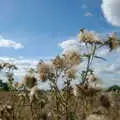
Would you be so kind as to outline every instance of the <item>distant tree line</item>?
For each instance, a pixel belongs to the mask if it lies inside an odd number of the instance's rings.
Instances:
[[[110,86],[107,90],[108,92],[112,91],[116,92],[114,91],[119,90],[120,92],[120,86],[118,85],[112,85],[114,86]]]
[[[0,80],[0,90],[9,91],[9,87],[7,82],[2,82],[4,81]]]
[[[0,79],[0,90],[7,90],[7,91],[15,89],[14,88],[14,70],[17,70],[17,68],[14,64],[4,62],[0,63],[0,72],[3,72],[0,74],[5,73],[7,80],[6,82],[2,82],[4,81]]]

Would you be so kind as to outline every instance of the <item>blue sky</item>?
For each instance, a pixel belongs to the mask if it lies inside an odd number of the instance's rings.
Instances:
[[[1,52],[0,53],[1,56],[23,56],[27,57],[46,56],[53,56],[57,54],[59,52],[58,43],[66,39],[73,37],[78,33],[80,28],[82,27],[86,28],[90,30],[94,30],[100,32],[105,32],[109,31],[113,29],[118,29],[107,23],[103,16],[101,9],[101,1],[99,0],[92,0],[92,2],[89,0],[56,0],[0,0],[0,17],[1,15],[0,24],[0,35],[4,37],[6,39],[12,40],[20,43],[24,45],[24,49],[14,50],[15,49],[5,48],[0,48]],[[88,12],[92,14],[87,16],[84,15]]]
[[[36,65],[38,59],[43,58],[49,58],[54,56],[58,54],[61,50],[58,44],[66,40],[73,39],[79,32],[80,28],[85,28],[89,30],[93,30],[103,34],[108,32],[115,31],[120,32],[120,14],[117,12],[120,10],[119,6],[120,4],[119,0],[113,1],[115,0],[0,0],[0,54],[1,60],[12,61],[16,61],[20,61],[19,65],[22,64],[22,68],[27,63]],[[113,73],[112,80],[117,77],[117,81],[119,80],[120,72],[114,74],[112,70],[116,70],[115,66],[120,63],[118,59],[120,56],[117,52],[114,58],[110,56],[110,61],[107,65],[111,66],[111,70],[105,70],[109,73]],[[112,61],[117,61],[113,66]],[[107,76],[104,78],[109,79],[110,76]],[[105,68],[100,66],[101,70]],[[34,60],[28,60],[28,58],[32,59]],[[27,58],[23,61],[23,58]]]

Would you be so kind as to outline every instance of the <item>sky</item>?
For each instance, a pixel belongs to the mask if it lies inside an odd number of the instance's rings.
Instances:
[[[99,33],[104,34],[108,33],[112,31],[120,32],[120,15],[119,11],[120,1],[118,0],[91,0],[76,0],[0,0],[0,60],[3,61],[13,62],[17,64],[22,72],[18,72],[20,76],[26,69],[31,66],[35,66],[40,59],[48,59],[55,56],[60,53],[61,49],[59,45],[61,43],[68,40],[73,40],[79,32],[80,28],[86,28],[84,29],[95,31]],[[111,62],[98,64],[99,68],[98,70],[98,75],[102,75],[101,71],[104,70],[108,74],[103,78],[107,80],[105,80],[105,84],[110,84],[108,85],[114,84],[114,80],[120,84],[119,80],[120,76],[120,70],[119,61],[120,57],[119,52],[115,53],[112,53],[112,56],[109,56]],[[107,64],[111,69],[106,69]],[[108,80],[111,78],[110,83]]]

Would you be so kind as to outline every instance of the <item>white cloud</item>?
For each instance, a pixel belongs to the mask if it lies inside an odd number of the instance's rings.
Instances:
[[[76,40],[66,40],[59,44],[59,46],[63,49],[63,53],[68,52],[66,51],[72,50],[78,52],[80,52],[80,43]]]
[[[120,75],[120,62],[116,62],[112,64],[110,64],[104,68],[103,72],[110,74],[109,73],[111,74]]]
[[[14,73],[19,77],[20,76],[24,76],[26,72],[27,72],[29,68],[35,68],[37,64],[39,61],[35,59],[30,59],[20,58],[22,57],[18,58],[4,57],[0,57],[0,62],[6,62],[14,64],[18,67],[18,70]]]
[[[99,56],[103,57],[109,55],[109,49],[107,48],[103,48],[99,50],[96,52],[97,57],[98,56]]]
[[[59,44],[59,45],[63,50],[62,54],[63,52],[63,54],[68,51],[72,51],[70,50],[77,52],[79,52],[81,54],[86,53],[86,48],[84,43],[80,43],[78,40],[72,39],[74,40],[66,40]],[[100,57],[105,56],[109,55],[109,49],[105,48],[101,49],[98,51],[96,53],[97,56],[102,56]]]
[[[110,86],[116,84],[120,85],[120,80],[119,82],[120,74],[120,67],[119,65],[118,67],[116,63],[110,64],[112,63],[109,63],[105,62],[107,63],[103,62],[99,62],[95,64],[94,63],[94,68],[95,74],[96,74],[98,78],[100,78],[103,83],[104,86]]]
[[[25,47],[20,43],[14,42],[16,41],[8,40],[6,39],[1,36],[0,37],[0,47],[4,47],[18,49]]]
[[[69,51],[74,51],[78,53],[82,54],[86,52],[85,45],[84,43],[80,43],[77,39],[77,38],[73,39],[69,39],[64,41],[59,44],[59,45],[63,50],[62,54],[63,52],[63,54]]]
[[[87,12],[83,15],[87,17],[89,16],[93,16],[94,15],[90,12]]]
[[[120,11],[119,13],[120,9],[120,0],[102,0],[102,2],[101,6],[104,16],[108,22],[115,26],[120,26]]]
[[[16,57],[0,57],[0,63],[5,62],[7,62],[15,65],[19,68],[17,69],[19,70],[15,71],[15,75],[19,77],[22,76],[24,76],[26,73],[30,68],[36,68],[36,66],[38,63],[40,59],[47,61],[51,58],[53,57],[41,57],[38,59],[39,58],[34,59],[30,58],[26,58],[19,56],[21,57],[14,58]]]
[[[8,62],[12,64],[15,64],[18,68],[18,70],[14,71],[14,73],[15,81],[19,81],[23,79],[23,78],[30,68],[36,68],[36,64],[37,65],[39,61],[36,57],[36,59],[29,59],[19,56],[21,57],[16,58],[8,57],[0,57],[0,63],[4,62]],[[49,81],[46,82],[48,83],[43,83],[40,81],[38,82],[39,84],[40,89],[46,89],[44,90],[49,89]],[[6,80],[6,75],[5,74],[1,72],[0,76],[3,81],[5,82],[7,79]],[[51,58],[52,57],[41,57],[41,59],[43,59],[47,61],[47,60]],[[37,75],[36,75],[37,77],[39,76]]]

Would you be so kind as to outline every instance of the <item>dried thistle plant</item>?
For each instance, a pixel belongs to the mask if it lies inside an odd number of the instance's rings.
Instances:
[[[28,97],[30,101],[29,101],[31,113],[32,115],[32,119],[38,120],[40,119],[49,120],[49,115],[52,119],[59,120],[63,119],[68,120],[72,120],[76,119],[75,115],[78,119],[84,118],[81,120],[98,119],[108,119],[104,115],[102,116],[91,114],[92,104],[90,106],[90,100],[91,98],[95,99],[92,101],[95,101],[96,94],[101,90],[89,85],[91,84],[89,83],[96,83],[98,79],[93,70],[92,69],[93,61],[96,59],[100,59],[105,60],[105,59],[101,57],[96,55],[96,52],[101,48],[105,46],[107,46],[110,51],[116,49],[120,44],[120,43],[117,39],[117,38],[114,34],[110,36],[105,40],[101,40],[99,36],[96,33],[87,31],[88,30],[81,29],[79,35],[79,43],[84,43],[86,49],[84,54],[80,54],[80,53],[73,50],[69,50],[65,52],[61,55],[56,56],[55,58],[49,61],[43,61],[38,63],[37,68],[37,74],[39,74],[40,79],[42,82],[46,82],[47,80],[50,82],[50,86],[51,88],[49,92],[49,96],[52,98],[49,101],[50,107],[46,108],[48,101],[46,100],[47,92],[42,92],[42,90],[37,87],[37,79],[31,71],[30,73],[25,76],[23,81],[19,83],[16,84],[16,88],[22,85],[24,85],[25,89],[22,94],[18,95],[19,99],[19,101],[17,107],[20,108],[17,112],[17,113],[21,111],[22,111],[26,98],[27,97]],[[76,79],[77,67],[84,61],[82,60],[86,61],[85,68],[81,73],[81,78],[82,82],[81,83],[77,85],[71,86],[71,82]],[[100,101],[101,101],[101,105],[106,108],[110,108],[111,106],[109,101],[105,96],[101,96]],[[82,108],[81,118],[78,117],[78,113],[75,113],[77,106],[78,107]],[[0,66],[0,68],[4,67],[8,68],[9,71],[14,68],[14,67],[6,63],[6,64]],[[59,80],[63,81],[64,83],[64,88],[60,91],[58,84]],[[72,105],[75,101],[75,106],[76,108],[71,108],[73,107]],[[7,110],[8,111],[12,108],[8,107]],[[18,115],[18,118],[20,118],[20,115]],[[74,117],[73,116],[74,113]]]
[[[79,90],[84,94],[84,98],[83,98],[85,102],[87,103],[87,99],[89,98],[87,98],[90,94],[92,95],[96,94],[96,91],[94,92],[93,88],[90,88],[90,84],[88,84],[94,82],[94,84],[97,80],[97,77],[93,73],[92,66],[93,62],[96,58],[98,59],[105,60],[105,59],[101,57],[96,55],[96,53],[99,49],[100,48],[105,47],[103,46],[107,46],[110,51],[112,51],[112,50],[117,48],[120,44],[120,42],[116,36],[117,35],[113,34],[110,36],[105,40],[100,39],[100,38],[96,33],[87,31],[88,30],[82,29],[81,28],[79,35],[78,34],[79,40],[80,43],[84,43],[85,45],[86,52],[83,56],[82,54],[83,59],[84,57],[87,58],[83,60],[86,60],[86,66],[85,70],[82,71],[81,76],[82,81],[80,85]],[[85,106],[83,107],[87,108],[87,104],[85,104]],[[85,113],[87,113],[87,109],[86,108]],[[76,92],[75,93],[76,95]]]
[[[40,99],[41,91],[37,86],[33,86],[35,87],[31,87],[33,88],[31,89],[29,94],[30,98],[30,102],[32,102],[36,100],[39,100]]]
[[[34,87],[37,83],[37,79],[33,76],[29,75],[26,75],[23,80],[23,83],[26,88],[30,89]]]
[[[66,78],[75,79],[76,77],[76,69],[74,68],[73,68],[69,69],[69,70],[65,72],[65,75],[68,77]]]
[[[40,76],[40,80],[44,81],[45,82],[48,78],[52,71],[52,68],[50,63],[41,62],[37,65],[37,69]]]
[[[94,32],[90,32],[86,30],[82,29],[80,29],[80,32],[78,36],[79,37],[79,41],[82,42],[88,43],[91,44],[95,43],[96,44],[103,44],[103,43],[100,39],[98,35]]]
[[[105,44],[109,47],[110,51],[111,51],[119,47],[120,45],[120,39],[119,41],[115,33],[113,33],[108,36],[108,40],[104,42],[106,43]]]
[[[1,105],[0,108],[1,106],[0,113],[0,118],[4,120],[7,120],[5,119],[9,120],[13,119],[13,107],[10,105],[4,104],[6,105]]]
[[[63,55],[65,58],[66,65],[70,66],[79,65],[81,61],[80,56],[80,54],[74,51],[68,51]]]
[[[53,61],[53,65],[54,65],[56,69],[63,69],[65,66],[65,61],[64,57],[56,56],[55,60],[54,58]]]
[[[80,65],[80,55],[77,53],[73,51],[70,51],[61,56],[57,56],[53,59],[51,60],[51,64],[46,63],[48,62],[43,62],[39,64],[38,65],[38,73],[40,74],[40,78],[42,81],[49,80],[50,82],[51,90],[53,97],[55,101],[55,109],[56,107],[55,113],[54,115],[57,120],[61,118],[59,118],[60,116],[60,112],[63,112],[61,111],[60,110],[60,106],[64,106],[64,111],[66,111],[67,112],[67,116],[68,118],[68,109],[69,93],[71,91],[67,90],[70,88],[71,82],[73,80],[76,78],[75,73],[76,75],[75,65],[76,67],[79,63]],[[61,79],[59,78],[61,78],[65,80],[64,83],[65,88],[66,86],[66,90],[64,92],[67,94],[64,96],[62,95],[60,91],[57,83],[59,82],[57,81]],[[43,77],[44,75],[44,79],[41,79],[41,75]]]

